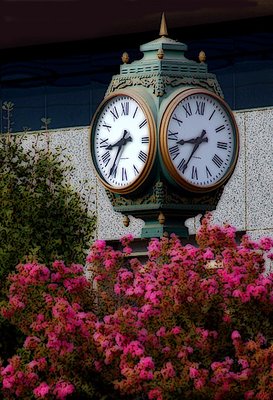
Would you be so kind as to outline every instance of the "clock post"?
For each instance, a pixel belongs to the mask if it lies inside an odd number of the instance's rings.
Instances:
[[[215,75],[208,72],[204,52],[199,53],[199,62],[190,60],[185,57],[187,46],[168,37],[165,18],[163,13],[161,22],[159,38],[140,46],[144,58],[129,63],[129,54],[123,53],[120,74],[113,76],[104,99],[93,118],[90,131],[90,142],[92,162],[115,210],[125,215],[125,223],[128,224],[130,215],[145,220],[145,225],[141,233],[142,238],[159,237],[173,233],[183,238],[188,237],[188,230],[185,225],[186,219],[215,209],[217,205],[225,184],[230,177],[235,167],[238,155],[239,143],[238,129],[232,112],[224,100],[222,91]]]

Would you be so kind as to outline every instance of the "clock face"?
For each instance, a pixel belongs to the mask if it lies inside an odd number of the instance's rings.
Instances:
[[[149,109],[145,104],[141,97],[134,95],[123,93],[111,95],[104,100],[98,110],[91,125],[91,151],[93,163],[104,186],[111,191],[119,193],[127,193],[133,191],[141,185],[146,178],[152,166],[155,154],[155,124],[151,113]]]
[[[160,143],[162,158],[172,178],[179,184],[190,191],[201,192],[209,191],[218,187],[226,181],[234,169],[238,154],[238,130],[232,112],[220,97],[208,91],[200,89],[192,89],[180,93],[177,97],[175,97],[166,110],[163,116],[160,132]]]

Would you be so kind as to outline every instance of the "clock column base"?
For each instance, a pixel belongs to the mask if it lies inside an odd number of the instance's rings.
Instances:
[[[172,233],[174,233],[178,236],[185,239],[189,237],[189,235],[188,228],[184,226],[185,227],[170,225],[162,225],[160,224],[156,221],[152,221],[148,223],[146,221],[144,228],[142,228],[141,234],[141,238],[148,238],[168,236]]]
[[[141,236],[141,238],[150,238],[157,237],[157,238],[166,236],[167,238],[170,234],[174,233],[181,238],[189,238],[189,235],[188,228],[178,223],[177,218],[176,221],[168,221],[168,223],[161,223],[156,220],[149,221],[145,220],[145,225],[142,229]]]

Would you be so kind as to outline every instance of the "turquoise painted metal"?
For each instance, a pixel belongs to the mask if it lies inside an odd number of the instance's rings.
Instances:
[[[124,63],[120,66],[120,74],[113,76],[105,96],[122,89],[131,90],[139,93],[146,102],[152,111],[156,122],[157,136],[158,141],[160,121],[166,107],[177,92],[189,88],[203,88],[211,91],[223,98],[223,94],[215,75],[208,72],[207,65],[202,59],[198,62],[186,58],[187,45],[167,37],[167,32],[164,15],[161,22],[161,36],[157,39],[139,46],[144,56],[139,60],[129,63],[127,52],[123,56]],[[188,192],[176,184],[167,174],[158,150],[156,159],[151,172],[145,183],[138,191],[125,195],[119,195],[108,191],[107,193],[115,211],[120,212],[126,216],[140,218],[146,222],[141,234],[142,238],[160,237],[174,233],[183,238],[188,237],[188,230],[184,223],[186,219],[215,209],[221,195],[223,188],[204,194],[196,194]]]

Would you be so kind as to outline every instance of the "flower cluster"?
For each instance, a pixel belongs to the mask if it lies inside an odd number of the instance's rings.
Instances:
[[[208,215],[203,221],[197,236],[197,246],[185,245],[173,234],[170,238],[154,239],[149,242],[146,262],[132,258],[130,244],[132,237],[128,236],[122,239],[122,249],[115,250],[101,240],[94,243],[87,258],[92,278],[92,286],[84,276],[82,267],[78,265],[65,266],[62,262],[56,261],[51,268],[37,264],[20,265],[16,274],[12,275],[8,301],[2,310],[2,315],[12,321],[26,336],[23,347],[1,370],[2,391],[5,399],[22,398],[67,399],[72,393],[79,399],[84,392],[84,398],[96,399],[100,398],[94,386],[100,382],[99,386],[108,389],[111,398],[132,398],[142,396],[150,400],[169,400],[201,398],[208,400],[233,399],[260,399],[271,400],[273,391],[273,274],[265,269],[266,256],[272,261],[273,240],[267,237],[253,243],[246,235],[239,242],[234,228],[227,226],[212,226]]]
[[[75,367],[88,371],[89,364],[92,371],[94,358],[90,359],[90,354],[94,353],[94,347],[92,338],[96,317],[92,312],[87,310],[85,299],[90,290],[90,284],[83,274],[83,268],[79,265],[66,266],[62,261],[55,261],[51,268],[37,264],[24,264],[17,267],[18,272],[10,277],[11,284],[9,290],[7,305],[2,308],[2,315],[12,321],[25,335],[25,340],[21,351],[10,359],[8,365],[2,368],[1,373],[2,387],[4,398],[54,398],[62,400],[75,391],[75,382],[79,381]],[[82,383],[86,377],[81,376]]]

